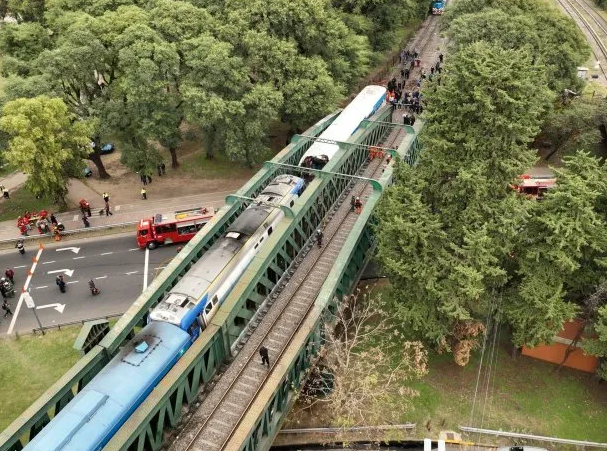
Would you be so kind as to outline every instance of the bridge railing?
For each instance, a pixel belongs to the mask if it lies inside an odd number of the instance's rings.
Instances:
[[[84,357],[0,434],[0,451],[19,451],[98,373],[118,350],[124,340],[133,335],[136,327],[144,323],[148,313],[180,279],[237,217],[244,207],[239,203],[232,203],[223,207],[169,264],[166,268],[137,299],[105,337]],[[263,189],[280,171],[276,168],[263,168],[237,192],[252,198]],[[301,141],[290,144],[272,160],[295,165],[313,142]],[[308,135],[318,136],[331,124],[335,117],[335,113],[326,117],[317,124],[306,131]],[[221,361],[225,356],[220,352],[216,360]]]
[[[344,177],[334,177],[329,175],[315,177],[292,207],[293,218],[285,218],[267,239],[267,243],[247,269],[213,318],[211,324],[182,358],[169,372],[147,400],[141,405],[103,450],[157,450],[161,447],[165,427],[175,427],[180,418],[184,404],[193,402],[198,392],[213,376],[213,370],[230,356],[230,348],[244,331],[249,321],[265,300],[276,293],[275,288],[284,283],[290,266],[309,242],[310,238],[331,207],[352,181]],[[349,146],[345,145],[326,167],[342,174],[356,173],[369,154],[364,146]],[[379,140],[385,133],[385,123],[379,122],[353,137],[358,141],[373,144],[372,140]],[[388,112],[383,111],[377,116],[383,119]],[[276,165],[277,169],[289,170],[283,166]]]

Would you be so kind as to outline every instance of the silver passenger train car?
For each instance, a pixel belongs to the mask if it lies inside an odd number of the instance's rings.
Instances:
[[[285,215],[278,205],[292,206],[304,187],[303,179],[289,175],[281,175],[273,180],[256,198],[256,202],[248,207],[229,228],[222,238],[218,239],[202,257],[175,286],[150,314],[150,321],[162,321],[171,323],[186,331],[195,339],[206,326],[251,261],[259,251],[261,243],[272,233],[274,228]]]

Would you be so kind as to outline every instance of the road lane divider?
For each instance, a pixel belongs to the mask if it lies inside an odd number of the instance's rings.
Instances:
[[[148,276],[149,256],[149,248],[146,247],[145,254],[144,264],[144,268],[143,287],[142,292],[145,291],[148,285]]]
[[[24,295],[27,291],[32,278],[39,260],[44,248],[43,244],[39,244],[39,248],[37,254],[33,259],[33,263],[30,270],[28,270],[28,275],[22,290],[19,300],[7,332],[8,336],[12,333],[17,319],[22,305],[24,300]]]

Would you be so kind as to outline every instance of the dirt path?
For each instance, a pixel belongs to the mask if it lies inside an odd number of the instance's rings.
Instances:
[[[160,177],[156,173],[152,173],[152,183],[146,186],[148,199],[152,200],[156,199],[177,198],[183,196],[221,191],[235,190],[239,188],[255,173],[257,169],[248,169],[240,167],[236,162],[233,173],[228,174],[218,173],[216,177],[210,176],[202,178],[188,173],[190,166],[196,163],[191,162],[194,151],[184,155],[179,155],[183,166],[174,170],[167,163],[166,174]],[[113,204],[120,204],[129,203],[141,199],[141,189],[143,185],[138,174],[133,173],[119,162],[121,154],[117,151],[112,154],[103,157],[104,164],[111,178],[106,180],[102,180],[94,176],[83,181],[89,189],[95,191],[100,197],[103,192],[110,193]]]

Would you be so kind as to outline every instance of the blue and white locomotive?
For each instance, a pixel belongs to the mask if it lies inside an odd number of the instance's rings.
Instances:
[[[348,106],[345,107],[339,115],[327,129],[318,137],[316,142],[305,152],[300,161],[300,166],[304,166],[316,169],[322,169],[331,158],[336,154],[339,149],[339,142],[345,142],[359,127],[363,120],[369,117],[377,111],[382,105],[385,99],[387,89],[381,86],[371,85],[365,87]]]
[[[28,451],[96,451],[102,448],[144,400],[200,334],[255,256],[261,250],[261,244],[273,231],[285,214],[278,205],[291,207],[304,188],[304,182],[301,178],[289,175],[281,175],[273,180],[257,197],[255,203],[249,206],[228,229],[190,269],[150,314],[150,323],[139,332],[103,369],[24,449]]]

